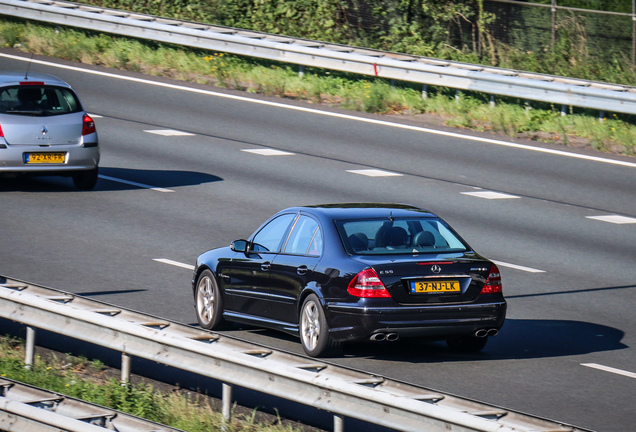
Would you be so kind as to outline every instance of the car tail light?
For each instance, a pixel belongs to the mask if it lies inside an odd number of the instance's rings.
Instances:
[[[348,293],[354,296],[365,298],[383,298],[390,297],[390,294],[374,270],[370,268],[365,270],[364,270],[357,274],[348,285]]]
[[[21,85],[40,85],[40,86],[45,84],[44,82],[40,81],[22,81],[18,83]]]
[[[96,128],[95,124],[93,120],[89,115],[85,114],[83,118],[83,125],[82,134],[83,136],[91,134],[96,132]]]
[[[0,126],[0,137],[4,137],[3,131],[1,125]]]
[[[502,293],[502,285],[501,276],[498,267],[494,264],[492,264],[490,270],[489,275],[481,291],[481,294],[487,294]]]

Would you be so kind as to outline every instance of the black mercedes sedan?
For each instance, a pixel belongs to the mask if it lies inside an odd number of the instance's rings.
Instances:
[[[196,314],[200,326],[206,329],[219,329],[228,322],[239,322],[278,330],[299,336],[304,350],[309,356],[316,357],[334,354],[341,343],[351,341],[394,341],[400,338],[445,339],[451,349],[464,352],[480,351],[489,337],[496,335],[504,323],[507,305],[502,292],[501,276],[495,264],[477,253],[440,217],[422,208],[400,204],[353,203],[294,207],[276,213],[246,239],[234,240],[230,246],[207,251],[198,257],[192,282]]]

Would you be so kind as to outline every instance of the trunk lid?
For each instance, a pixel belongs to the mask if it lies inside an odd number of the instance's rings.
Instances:
[[[474,301],[480,294],[489,275],[492,262],[476,254],[446,254],[444,255],[418,256],[411,259],[402,258],[398,261],[394,259],[365,258],[358,260],[372,267],[395,301],[402,304],[461,303]]]
[[[79,112],[52,116],[33,116],[9,114],[0,115],[0,122],[7,143],[12,146],[27,145],[52,146],[61,145],[75,145],[81,143],[83,120],[83,112]]]

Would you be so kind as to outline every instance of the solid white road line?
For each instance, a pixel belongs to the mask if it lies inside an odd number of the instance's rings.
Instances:
[[[340,118],[345,119],[427,133],[503,146],[525,150],[546,153],[556,155],[636,168],[636,163],[594,156],[572,153],[566,151],[543,148],[486,138],[477,137],[455,133],[396,123],[392,122],[318,110],[311,108],[299,107],[280,103],[261,100],[240,96],[221,93],[200,89],[131,77],[54,63],[0,53],[0,57],[10,58],[15,60],[39,64],[113,78],[186,91],[230,99],[287,109]]]
[[[582,363],[581,365],[583,366],[592,368],[612,373],[636,379],[636,373],[623,370],[602,365],[594,363]]]
[[[507,263],[505,262],[492,260],[496,265],[500,266],[514,269],[533,273],[542,273],[546,271],[542,270],[541,270],[523,266]]]
[[[144,184],[130,181],[116,178],[102,175],[100,175],[97,177],[107,180],[121,183],[139,187],[149,189],[160,192],[174,192],[173,190],[162,188],[156,187],[149,185]]]
[[[154,261],[174,266],[190,270],[194,270],[194,266],[192,265],[187,264],[167,259],[163,258],[158,258],[160,259],[153,259],[153,262]]]

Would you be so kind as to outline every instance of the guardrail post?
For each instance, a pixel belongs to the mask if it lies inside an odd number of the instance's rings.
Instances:
[[[25,358],[25,368],[30,369],[34,363],[35,341],[36,333],[34,328],[30,326],[27,326],[26,329]]]
[[[494,108],[495,106],[495,97],[496,96],[492,95],[490,97],[490,103],[489,101],[490,108]]]
[[[129,382],[130,381],[131,367],[131,357],[124,352],[122,352],[121,369],[121,381],[122,385]]]
[[[334,432],[344,432],[344,417],[341,415],[334,414]]]
[[[562,105],[561,108],[561,116],[566,116],[567,114],[567,107],[566,105]]]
[[[600,123],[604,123],[605,119],[605,112],[603,111],[599,111],[599,121]]]
[[[428,95],[428,84],[423,84],[422,89],[422,97],[423,99],[427,99]]]
[[[304,75],[304,65],[300,65],[299,67],[299,71],[298,74],[301,79]]]
[[[222,430],[226,431],[228,426],[231,420],[232,392],[233,388],[231,384],[223,383],[222,386],[222,405],[223,423]]]

